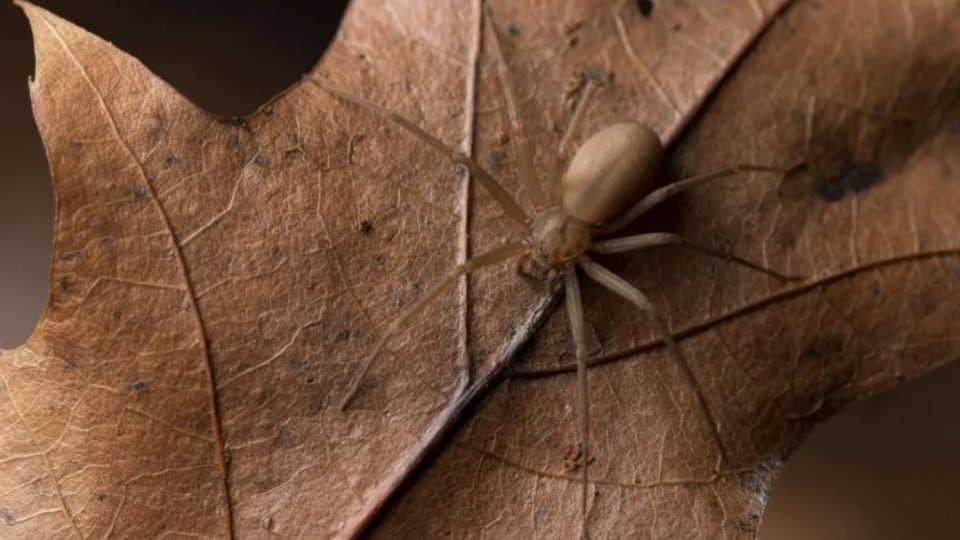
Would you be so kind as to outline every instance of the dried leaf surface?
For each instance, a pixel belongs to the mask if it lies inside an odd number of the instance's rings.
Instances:
[[[343,413],[335,406],[380,330],[461,258],[521,234],[482,193],[470,194],[459,174],[430,148],[368,112],[328,97],[309,81],[294,87],[240,123],[211,118],[113,46],[37,7],[26,4],[39,58],[31,95],[55,182],[57,209],[51,298],[43,319],[27,344],[0,356],[0,528],[11,537],[292,536],[318,538],[372,533],[383,538],[573,538],[577,530],[578,484],[569,466],[576,443],[573,375],[564,314],[551,310],[549,286],[519,278],[509,266],[476,276],[408,328],[367,376],[355,406]],[[587,315],[600,343],[591,373],[594,476],[589,523],[592,537],[754,537],[774,471],[814,423],[849,402],[956,359],[957,282],[960,192],[958,118],[960,4],[950,1],[796,2],[773,20],[785,2],[659,3],[648,18],[628,2],[494,2],[496,18],[510,33],[508,49],[525,123],[544,169],[571,113],[582,72],[613,75],[584,124],[584,134],[622,118],[644,119],[670,141],[697,115],[676,145],[665,174],[672,179],[741,162],[809,165],[782,180],[756,175],[732,179],[680,197],[634,228],[672,230],[807,278],[790,287],[721,262],[670,249],[612,258],[606,263],[646,291],[666,315],[703,386],[731,460],[718,475],[713,469],[717,452],[690,393],[641,314],[595,287],[585,285]],[[452,145],[469,151],[520,197],[491,56],[482,43],[479,2],[384,2],[355,1],[331,50],[308,78],[329,82],[399,111]],[[424,471],[406,492],[399,487],[426,457]],[[458,366],[471,359],[474,382],[464,383]],[[737,59],[764,32],[740,64]]]

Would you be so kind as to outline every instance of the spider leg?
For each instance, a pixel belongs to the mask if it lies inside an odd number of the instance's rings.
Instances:
[[[597,88],[592,79],[587,81],[575,111],[560,143],[550,171],[549,182],[549,188],[552,204],[562,204],[562,178],[563,170],[566,164],[566,152],[572,138],[579,128],[589,103]]]
[[[482,268],[502,262],[511,258],[528,252],[528,248],[524,243],[517,242],[503,245],[470,259],[454,268],[442,281],[429,290],[404,313],[392,321],[379,339],[373,350],[364,361],[359,371],[355,376],[340,404],[340,409],[345,410],[355,396],[361,382],[375,359],[384,347],[389,338],[401,330],[408,321],[435,300],[461,276]]]
[[[579,413],[579,430],[580,448],[582,460],[581,477],[581,538],[586,538],[587,505],[588,499],[589,429],[589,409],[586,360],[587,354],[587,347],[585,333],[585,323],[580,290],[575,268],[568,268],[564,275],[566,304],[569,322],[575,345],[577,364],[577,394]]]
[[[341,99],[361,106],[395,122],[445,155],[455,163],[464,166],[479,183],[497,202],[510,218],[522,225],[526,226],[529,220],[529,216],[500,184],[496,182],[490,174],[472,159],[468,156],[446,145],[414,124],[404,117],[364,98],[357,96],[336,88],[314,82],[326,92]]]
[[[520,171],[525,191],[535,207],[545,206],[546,200],[535,171],[529,144],[517,111],[516,96],[507,64],[502,51],[499,31],[493,19],[490,7],[488,2],[484,2],[483,12],[486,25],[490,27],[492,38],[491,43],[496,61],[498,74],[502,87],[515,147],[520,165]]]
[[[600,227],[598,236],[607,236],[620,230],[657,205],[667,198],[685,190],[714,180],[723,178],[743,172],[768,172],[784,174],[790,171],[784,168],[764,165],[744,164],[739,164],[732,167],[680,180],[652,191],[629,210],[619,217],[605,224]]]
[[[717,466],[718,471],[727,460],[726,451],[719,433],[718,425],[706,401],[702,388],[685,358],[681,353],[666,324],[659,312],[642,292],[609,270],[584,256],[579,261],[580,266],[590,278],[611,291],[627,300],[643,311],[647,313],[663,340],[669,353],[680,368],[689,386],[693,389],[702,413],[709,424],[710,433],[719,451]]]
[[[619,253],[666,245],[678,245],[714,257],[723,259],[771,276],[782,281],[793,281],[802,279],[801,277],[785,275],[722,250],[690,240],[682,236],[670,233],[649,233],[594,242],[589,248],[590,252],[605,254]]]

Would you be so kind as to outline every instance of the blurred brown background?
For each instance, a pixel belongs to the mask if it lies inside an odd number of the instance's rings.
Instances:
[[[817,428],[806,444],[795,453],[775,486],[760,537],[765,540],[808,539],[854,539],[959,538],[955,513],[960,507],[960,368],[959,364],[851,408]],[[346,0],[321,2],[174,0],[151,2],[144,0],[37,0],[42,5],[94,32],[135,56],[196,103],[219,116],[245,115],[293,82],[314,65],[334,33]],[[0,348],[11,348],[25,341],[40,315],[46,298],[52,218],[52,194],[41,142],[33,124],[26,83],[34,64],[28,24],[18,8],[0,1]]]

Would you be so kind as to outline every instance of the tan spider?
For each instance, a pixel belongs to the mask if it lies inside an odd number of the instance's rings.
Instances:
[[[459,165],[464,167],[496,201],[508,217],[523,227],[527,234],[521,240],[496,247],[457,266],[387,327],[374,349],[363,362],[340,403],[341,409],[347,409],[369,367],[395,333],[463,275],[518,257],[531,274],[553,280],[562,275],[569,321],[577,358],[581,492],[581,535],[586,537],[586,517],[588,496],[589,428],[585,325],[577,272],[579,267],[588,277],[635,305],[647,314],[696,395],[702,413],[708,421],[719,452],[718,469],[727,458],[714,419],[706,403],[699,384],[672,337],[662,317],[643,292],[591,259],[588,253],[613,254],[666,245],[678,245],[734,262],[785,281],[799,278],[784,275],[728,253],[670,233],[657,232],[607,239],[668,197],[708,181],[747,171],[786,173],[786,168],[744,164],[711,173],[688,178],[654,190],[654,179],[664,151],[661,141],[646,124],[631,121],[610,125],[585,140],[568,164],[566,153],[597,87],[592,81],[586,84],[548,174],[548,194],[542,190],[528,144],[521,127],[513,87],[489,6],[484,4],[485,23],[491,30],[493,47],[525,193],[537,208],[531,216],[496,180],[470,157],[448,146],[402,116],[366,99],[326,85],[320,84],[327,93],[361,106],[397,123]]]

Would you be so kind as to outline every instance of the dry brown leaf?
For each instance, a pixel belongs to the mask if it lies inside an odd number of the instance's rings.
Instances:
[[[469,197],[452,167],[418,140],[365,111],[330,98],[311,83],[297,85],[242,122],[211,118],[113,46],[35,6],[23,4],[34,31],[38,61],[31,95],[55,182],[57,219],[50,304],[29,343],[0,357],[0,532],[8,538],[296,537],[469,538],[573,538],[577,532],[578,483],[567,467],[576,443],[573,375],[564,315],[551,309],[549,287],[516,277],[513,267],[485,272],[425,314],[371,370],[352,409],[343,414],[335,406],[381,328],[463,256],[519,234],[483,194]],[[956,1],[817,2],[657,3],[648,17],[627,2],[494,2],[496,17],[512,34],[509,50],[524,119],[544,167],[570,114],[570,99],[583,72],[613,75],[585,121],[584,134],[622,118],[644,119],[671,141],[699,114],[674,147],[667,174],[672,178],[743,162],[810,165],[781,182],[760,175],[731,180],[689,193],[637,226],[680,232],[808,279],[789,288],[738,268],[671,249],[609,259],[613,269],[648,291],[666,315],[705,390],[732,462],[715,474],[716,451],[687,387],[639,312],[587,284],[585,309],[601,345],[591,377],[595,461],[589,525],[593,538],[754,537],[773,475],[813,424],[844,404],[957,359],[960,213],[958,113],[960,6]],[[519,194],[490,57],[480,40],[479,3],[356,0],[332,49],[309,77],[324,80],[398,110],[451,144],[468,149]],[[473,382],[460,385],[458,364],[473,361]]]

